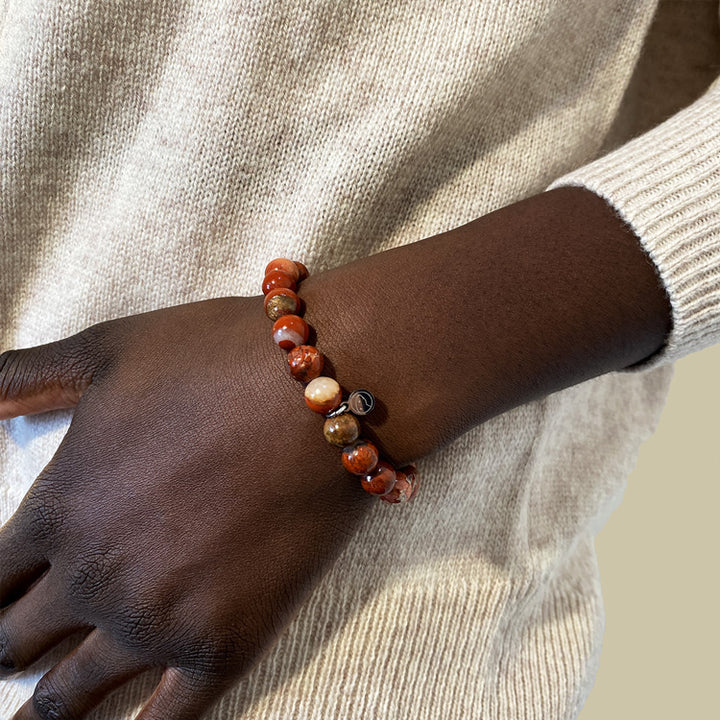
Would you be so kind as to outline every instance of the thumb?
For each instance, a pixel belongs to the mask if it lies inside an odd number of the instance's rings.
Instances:
[[[6,351],[0,355],[0,420],[57,409],[74,407],[97,373],[109,358],[107,335],[104,325],[100,323],[66,339],[32,348]]]

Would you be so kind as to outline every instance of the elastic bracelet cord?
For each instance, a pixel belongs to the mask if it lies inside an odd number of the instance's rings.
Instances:
[[[262,286],[265,314],[273,321],[272,332],[274,342],[281,348],[288,351],[287,359],[291,375],[300,382],[307,383],[304,393],[305,402],[311,410],[325,417],[323,430],[325,438],[331,444],[342,448],[341,462],[348,472],[359,477],[362,489],[388,503],[396,504],[410,501],[417,493],[419,482],[416,466],[410,464],[398,470],[379,456],[378,449],[373,443],[360,437],[361,429],[359,418],[371,412],[375,405],[373,393],[365,389],[353,390],[344,401],[341,388],[335,379],[321,374],[324,366],[324,355],[314,346],[305,344],[309,336],[309,326],[301,316],[302,303],[296,291],[309,272],[303,263],[283,258],[275,258],[266,267]]]

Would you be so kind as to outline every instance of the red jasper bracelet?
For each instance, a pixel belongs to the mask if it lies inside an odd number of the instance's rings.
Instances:
[[[305,264],[284,258],[276,258],[266,266],[262,287],[265,313],[273,322],[272,332],[275,343],[286,351],[290,372],[296,380],[307,383],[304,394],[305,402],[310,409],[325,416],[323,432],[327,442],[342,448],[342,465],[352,474],[360,477],[361,485],[367,492],[378,496],[387,503],[395,504],[410,501],[417,494],[419,479],[415,466],[411,465],[396,470],[390,463],[380,459],[377,447],[371,442],[360,437],[361,426],[358,417],[369,413],[376,403],[372,393],[364,389],[355,390],[343,401],[341,388],[335,379],[321,375],[324,364],[324,357],[315,346],[305,344],[309,335],[309,327],[301,315],[302,302],[296,292],[299,285],[309,274]]]

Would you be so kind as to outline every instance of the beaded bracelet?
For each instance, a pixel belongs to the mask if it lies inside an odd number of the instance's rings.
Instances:
[[[395,504],[410,501],[417,493],[419,482],[416,466],[410,465],[397,469],[380,458],[377,447],[371,442],[360,437],[360,424],[358,417],[368,414],[376,403],[371,391],[363,389],[354,390],[344,401],[339,383],[333,378],[321,375],[324,364],[324,357],[315,346],[305,344],[309,335],[309,326],[300,315],[302,303],[295,291],[309,273],[304,263],[277,257],[266,266],[262,287],[265,313],[273,322],[272,330],[274,342],[288,352],[287,357],[290,372],[294,378],[307,384],[304,393],[305,402],[311,410],[325,416],[323,432],[327,442],[342,448],[341,463],[353,475],[359,476],[363,489],[388,503]]]

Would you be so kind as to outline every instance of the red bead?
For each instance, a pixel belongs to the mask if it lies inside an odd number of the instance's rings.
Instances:
[[[377,466],[379,459],[379,454],[375,445],[368,441],[361,439],[343,449],[341,458],[343,466],[352,474],[364,476],[371,472]]]
[[[266,295],[273,289],[282,287],[284,288],[288,288],[294,291],[297,287],[294,279],[286,273],[278,270],[274,270],[267,274],[264,278],[262,286],[262,292]]]
[[[394,504],[399,503],[408,502],[416,495],[419,482],[416,470],[414,466],[410,465],[396,471],[396,482],[392,489],[386,494],[381,496],[381,499],[388,503]]]
[[[383,460],[379,460],[375,468],[361,479],[361,484],[364,490],[369,493],[382,496],[392,490],[396,481],[396,471],[390,464]]]
[[[324,364],[324,357],[314,346],[301,344],[291,349],[288,354],[287,358],[291,373],[294,378],[302,382],[308,382],[321,375]]]
[[[309,329],[307,324],[301,317],[291,314],[281,316],[275,321],[272,328],[274,342],[284,349],[289,350],[298,345],[305,343],[309,334]]]
[[[287,274],[293,278],[293,280],[297,282],[300,276],[300,270],[294,261],[284,258],[275,258],[266,266],[265,271],[266,276],[272,271],[278,270]]]
[[[299,273],[298,282],[300,282],[309,276],[309,272],[306,266],[302,263],[298,261],[294,261]]]

